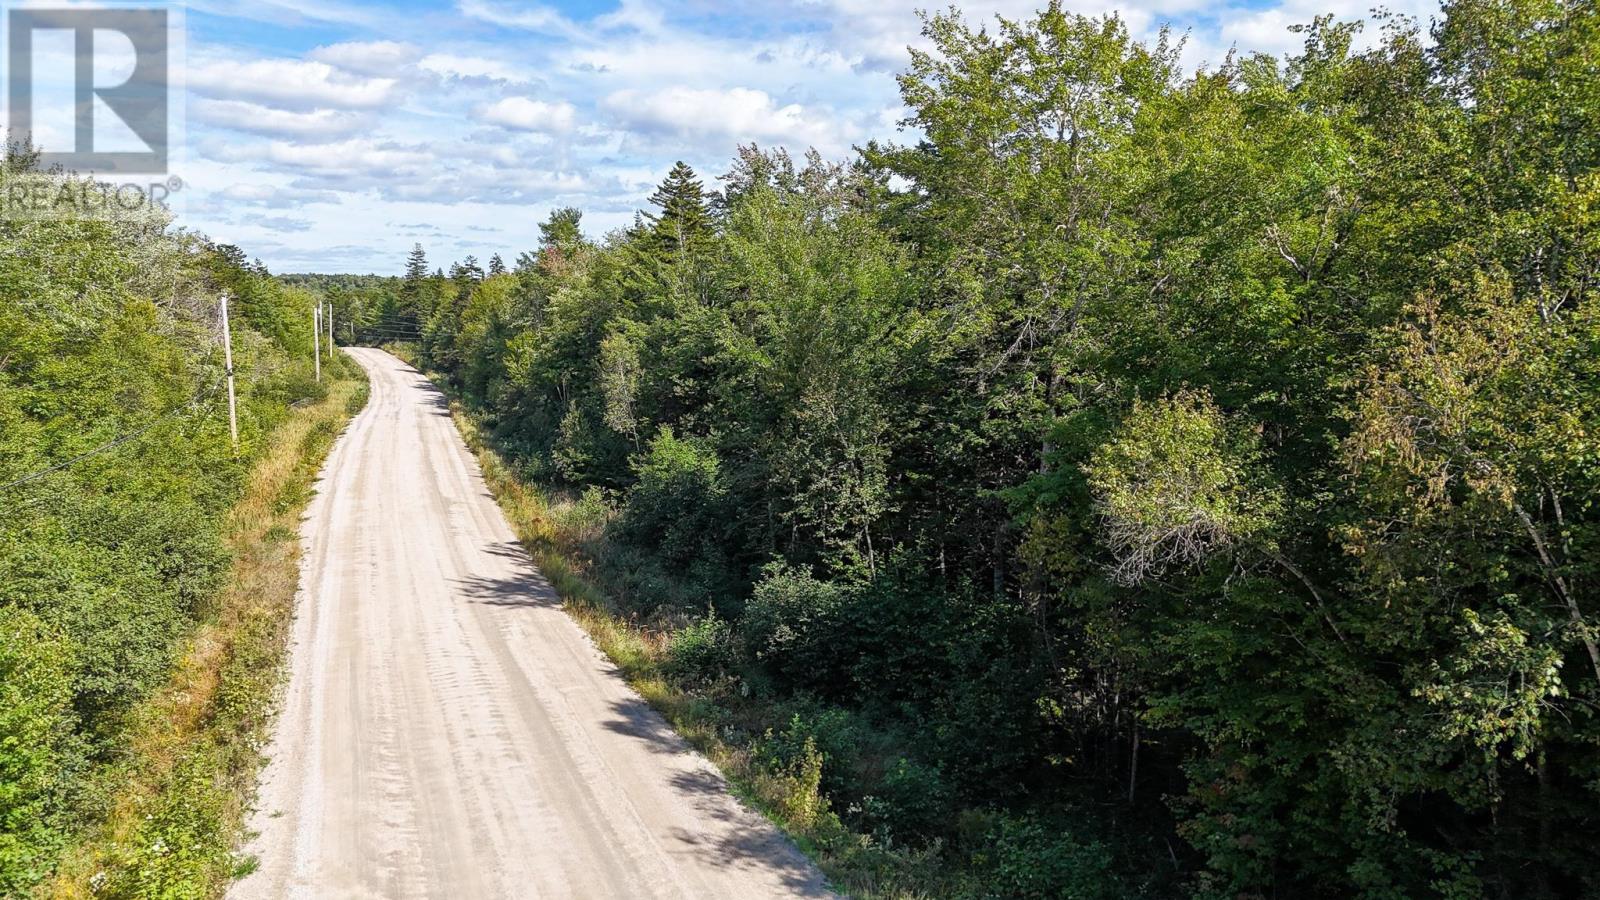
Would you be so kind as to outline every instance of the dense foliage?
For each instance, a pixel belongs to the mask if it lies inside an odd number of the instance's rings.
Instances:
[[[803,712],[750,739],[756,758],[819,786],[842,818],[886,847],[931,848],[982,894],[1016,896],[1558,897],[1600,894],[1600,649],[1600,444],[1600,12],[1582,0],[1457,0],[1425,37],[1406,21],[1380,18],[1373,50],[1352,50],[1357,26],[1317,20],[1296,57],[1240,56],[1186,77],[1171,42],[1137,43],[1116,18],[1083,18],[1052,7],[1031,20],[982,28],[937,15],[900,81],[916,143],[867,146],[845,166],[744,148],[716,192],[679,164],[632,228],[591,244],[565,209],[510,273],[487,274],[471,259],[433,275],[419,246],[400,282],[345,286],[346,315],[376,338],[416,336],[424,362],[452,380],[529,477],[574,487],[603,530],[602,570],[624,604],[642,619],[680,627],[672,665],[713,703],[749,698]]]
[[[51,871],[63,846],[82,825],[103,819],[113,786],[97,776],[127,755],[127,718],[168,676],[183,642],[204,615],[231,563],[221,540],[223,520],[253,459],[291,403],[322,391],[311,379],[310,295],[282,287],[238,251],[170,228],[165,214],[108,211],[0,219],[0,897],[20,893]],[[229,435],[217,299],[223,289],[234,296],[232,328],[240,394],[241,454],[234,456]],[[12,148],[0,173],[0,191],[29,179],[57,186],[69,176],[33,172],[27,148]]]

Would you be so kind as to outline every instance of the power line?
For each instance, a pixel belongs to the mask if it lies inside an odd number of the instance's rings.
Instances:
[[[354,327],[358,329],[371,328],[421,329],[423,325],[408,323],[401,321],[380,321],[368,323],[354,322],[346,321],[346,327]]]
[[[358,328],[357,335],[397,335],[403,338],[422,338],[416,331],[391,331],[386,328]]]

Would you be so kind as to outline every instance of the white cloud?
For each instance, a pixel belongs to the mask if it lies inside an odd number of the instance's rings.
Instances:
[[[624,90],[611,93],[603,102],[604,107],[631,129],[695,136],[730,138],[736,141],[756,141],[780,143],[800,149],[813,146],[826,153],[837,153],[847,149],[855,128],[841,125],[838,116],[824,110],[810,108],[794,102],[780,106],[765,91],[743,87],[727,89],[701,89],[671,87],[654,91]]]
[[[373,183],[370,188],[378,196],[389,201],[432,205],[434,216],[455,216],[461,206],[473,204],[489,206],[539,204],[557,198],[586,196],[609,185],[582,172],[531,168],[514,169],[470,167],[436,170],[430,177],[410,179],[399,178]],[[503,219],[498,213],[475,221],[468,219],[467,224],[480,224],[486,218],[496,221]],[[464,225],[456,224],[453,229],[458,232]]]
[[[265,215],[257,213],[252,213],[238,217],[238,221],[242,224],[254,225],[271,231],[290,232],[298,232],[308,230],[313,224],[311,220],[297,217]]]
[[[370,139],[351,139],[343,141],[303,144],[290,141],[273,141],[264,146],[251,147],[238,154],[239,159],[258,159],[288,169],[297,170],[316,175],[357,175],[369,180],[424,174],[435,162],[435,156],[423,148]]]
[[[331,0],[188,0],[187,6],[218,16],[261,22],[280,28],[307,20],[373,28],[382,27],[384,20],[383,14],[366,7],[349,5]]]
[[[549,103],[524,97],[508,97],[480,109],[477,116],[484,121],[509,129],[554,134],[559,134],[571,131],[576,121],[576,109],[572,104],[564,102]]]
[[[304,112],[278,109],[240,100],[218,100],[198,98],[189,105],[190,113],[199,121],[237,130],[272,136],[325,139],[347,135],[364,127],[367,121],[364,116],[340,110],[320,109]]]
[[[198,94],[224,99],[240,99],[304,109],[323,107],[346,109],[376,109],[390,105],[397,97],[395,78],[371,78],[352,75],[323,62],[279,58],[244,61],[222,60],[201,63],[188,70],[188,86]]]
[[[241,204],[279,208],[294,206],[299,207],[314,203],[338,204],[339,194],[329,191],[310,191],[264,183],[235,183],[215,192],[214,196],[232,204]]]
[[[456,8],[465,16],[499,26],[575,38],[585,37],[584,32],[570,20],[555,10],[539,4],[517,3],[501,3],[490,0],[460,0]]]
[[[382,40],[378,41],[352,41],[317,47],[308,54],[309,58],[316,61],[330,64],[353,73],[375,76],[394,75],[418,60],[422,52],[408,43]]]
[[[426,56],[419,63],[420,68],[442,77],[467,78],[481,78],[509,82],[528,82],[533,80],[531,75],[508,63],[480,56],[468,56],[439,53]]]

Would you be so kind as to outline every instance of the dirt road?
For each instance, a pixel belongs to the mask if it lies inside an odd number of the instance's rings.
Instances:
[[[330,455],[302,532],[306,550],[287,692],[247,849],[259,857],[259,868],[229,892],[235,898],[727,897],[829,896],[817,871],[769,823],[731,798],[720,775],[650,710],[559,608],[557,598],[521,551],[451,421],[443,399],[417,372],[381,350],[350,350],[371,376],[371,400]]]

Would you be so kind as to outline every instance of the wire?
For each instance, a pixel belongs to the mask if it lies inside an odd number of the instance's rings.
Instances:
[[[422,326],[407,325],[400,323],[372,323],[374,324],[363,325],[359,324],[355,325],[356,330],[386,330],[409,331],[422,331]]]
[[[199,406],[202,400],[209,400],[216,392],[219,383],[213,385],[204,398],[197,398],[189,403],[170,409],[142,427],[131,432],[121,435],[94,448],[62,462],[29,474],[0,486],[1,492],[30,483],[55,472],[66,469],[85,459],[127,443],[145,434],[177,413]]]

